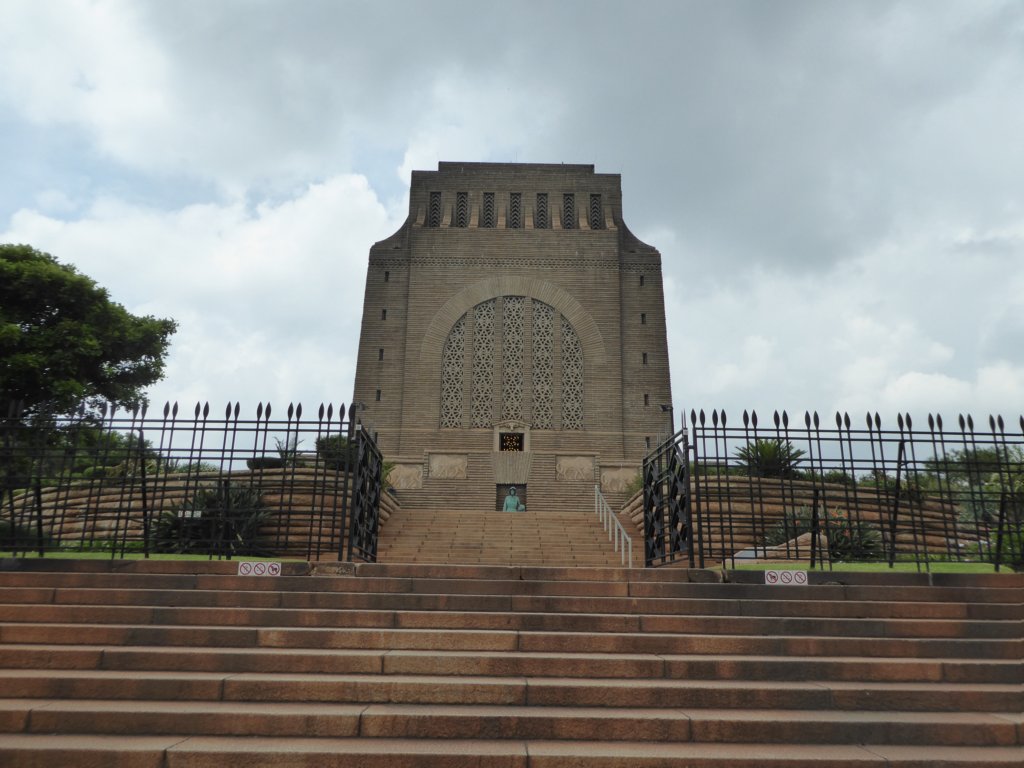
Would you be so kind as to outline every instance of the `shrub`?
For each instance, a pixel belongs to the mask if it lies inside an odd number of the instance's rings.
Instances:
[[[358,454],[358,445],[343,434],[325,436],[318,438],[315,443],[318,456],[323,461],[325,466],[331,469],[344,469],[348,467],[354,467]]]
[[[1000,562],[1007,565],[1016,571],[1024,571],[1024,511],[1020,500],[1013,500],[1017,503],[1011,503],[1006,510],[1006,516],[1001,530],[1002,538],[999,552]],[[998,529],[992,533],[991,544],[994,549],[999,532]]]
[[[877,529],[863,520],[853,519],[846,513],[841,510],[827,511],[827,522],[823,514],[819,514],[819,530],[827,535],[830,559],[834,561],[874,560],[882,557],[881,537]],[[801,506],[798,510],[786,512],[784,521],[768,531],[764,537],[764,543],[770,546],[782,544],[791,539],[811,531],[811,509]]]
[[[36,549],[40,544],[37,530],[34,523],[29,526],[21,525],[13,526],[9,520],[0,520],[0,547],[19,549]],[[53,544],[52,539],[44,533],[41,546],[49,549]]]
[[[154,534],[154,549],[159,552],[238,555],[257,555],[265,553],[258,532],[271,513],[264,507],[258,489],[249,485],[232,485],[225,482],[217,487],[201,488],[189,499],[159,517]]]
[[[626,494],[627,498],[631,498],[643,489],[644,485],[642,472],[638,472],[627,484],[624,490]]]

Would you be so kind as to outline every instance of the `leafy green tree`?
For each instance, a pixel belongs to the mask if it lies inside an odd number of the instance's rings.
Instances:
[[[797,467],[802,462],[805,452],[794,447],[790,441],[779,438],[758,438],[737,449],[734,455],[739,461],[740,468],[750,475],[760,477],[795,477],[798,471]]]
[[[52,256],[25,245],[0,245],[0,399],[23,401],[28,420],[41,413],[67,414],[84,401],[109,400],[128,406],[142,402],[144,388],[159,380],[163,373],[163,360],[176,325],[174,320],[135,316],[110,298],[107,291],[69,265],[61,264]]]
[[[970,486],[981,486],[997,473],[1004,460],[998,449],[991,447],[983,447],[951,451],[942,459],[934,457],[925,462],[926,469],[937,476],[944,476],[953,487]]]

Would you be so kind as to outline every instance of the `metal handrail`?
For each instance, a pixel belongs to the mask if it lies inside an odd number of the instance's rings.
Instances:
[[[627,568],[632,568],[632,539],[626,532],[618,518],[603,496],[599,486],[595,484],[595,511],[599,521],[603,526],[613,544],[613,550],[620,553],[620,563],[627,564]]]

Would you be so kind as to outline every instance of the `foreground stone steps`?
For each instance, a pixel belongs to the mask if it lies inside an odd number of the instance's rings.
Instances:
[[[447,610],[422,610],[422,600],[415,600],[417,607],[386,610],[317,607],[316,613],[296,608],[236,608],[178,605],[44,605],[17,603],[2,607],[8,623],[57,624],[112,624],[180,626],[262,627],[320,629],[413,629],[476,630],[524,632],[671,633],[690,635],[758,635],[902,639],[1020,639],[1020,622],[921,618],[837,618],[786,616],[741,616],[703,615],[692,608],[689,615],[590,613],[563,613],[494,610],[494,606],[473,610],[461,605]],[[633,603],[638,612],[646,607],[639,599]],[[190,595],[182,595],[180,602],[187,602]]]
[[[0,735],[0,760],[4,766],[72,766],[118,768],[248,768],[255,765],[319,768],[347,768],[355,764],[367,768],[457,768],[486,765],[501,768],[721,768],[824,768],[961,768],[999,768],[1020,765],[1020,747],[911,746],[882,744],[848,745],[703,744],[671,742],[640,743],[631,741],[404,739],[324,739],[256,738],[153,736],[137,737]]]
[[[592,633],[531,631],[346,628],[264,628],[224,627],[200,624],[193,626],[137,626],[133,625],[13,623],[0,628],[0,643],[76,644],[193,645],[232,647],[415,650],[444,650],[555,653],[620,653],[670,655],[712,654],[739,655],[852,656],[903,658],[977,658],[1019,660],[1024,652],[1020,640],[921,639],[909,638],[855,638],[800,636],[780,637],[653,633]]]
[[[1024,715],[976,713],[916,713],[791,711],[792,723],[780,725],[774,718],[753,710],[603,708],[525,706],[292,703],[139,701],[0,700],[0,733],[76,733],[100,735],[170,735],[243,736],[256,732],[275,737],[518,739],[557,739],[627,741],[669,741],[712,743],[789,743],[801,736],[799,730],[809,728],[819,744],[849,744],[926,741],[943,746],[1014,746]]]
[[[138,561],[109,573],[110,562],[80,561],[87,566],[70,572],[54,572],[41,569],[54,561],[41,561],[40,570],[0,571],[0,587],[23,587],[57,594],[67,589],[160,590],[170,589],[258,593],[270,593],[280,606],[304,593],[370,592],[381,593],[503,595],[536,595],[613,597],[702,598],[709,600],[750,601],[773,603],[847,601],[920,603],[932,611],[932,604],[962,603],[1003,605],[1012,613],[1005,618],[1024,619],[1020,598],[1024,575],[959,578],[941,574],[846,574],[812,571],[811,586],[766,587],[759,572],[730,572],[730,583],[723,583],[720,571],[632,570],[613,568],[572,568],[460,566],[386,563],[311,567],[305,563],[285,563],[285,575],[275,578],[235,577],[236,561],[208,561],[175,563]],[[185,573],[189,569],[209,569],[209,573]],[[359,576],[339,583],[337,576]],[[150,565],[153,572],[139,572]]]
[[[889,710],[907,712],[1023,712],[1021,685],[1007,684],[834,681],[780,681],[644,679],[641,686],[632,678],[539,678],[482,676],[330,674],[260,673],[239,672],[27,670],[13,669],[0,672],[5,697],[28,699],[113,699],[266,702],[319,702],[501,705],[618,708],[685,708],[805,710]]]
[[[1020,766],[1024,760],[1024,638],[1021,577],[812,574],[813,586],[777,588],[751,582],[756,576],[700,572],[470,566],[285,564],[281,578],[239,577],[234,563],[88,564],[61,573],[27,561],[0,576],[0,765],[7,766],[401,766],[802,766]]]
[[[199,650],[161,646],[108,647],[83,645],[8,644],[0,647],[0,668],[7,670],[121,671],[242,672],[263,673],[405,675],[548,677],[705,680],[746,680],[981,683],[994,684],[1024,682],[1019,661],[969,661],[947,658],[928,659],[837,657],[805,656],[736,656],[569,653],[529,653],[482,651],[347,650],[239,649],[206,646]]]

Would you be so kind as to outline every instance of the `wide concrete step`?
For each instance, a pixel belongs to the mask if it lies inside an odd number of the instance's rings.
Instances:
[[[993,589],[983,586],[924,586],[899,584],[891,586],[872,585],[869,578],[887,574],[853,574],[862,584],[825,583],[802,587],[773,587],[758,583],[720,583],[721,573],[714,571],[661,570],[652,571],[611,568],[534,568],[514,566],[422,566],[414,564],[360,565],[341,575],[286,575],[276,578],[238,577],[225,569],[238,569],[238,563],[214,562],[201,564],[213,572],[187,573],[161,572],[118,572],[0,571],[0,588],[23,587],[39,590],[49,587],[57,591],[74,588],[128,590],[207,590],[237,592],[356,592],[595,597],[627,597],[669,599],[719,599],[793,603],[836,601],[936,604],[994,605],[1008,611],[1008,618],[1024,619],[1020,587]],[[761,574],[740,572],[743,579],[763,579]],[[825,579],[828,575],[813,573],[814,579]]]
[[[974,630],[980,621],[1010,633],[1023,634],[1019,603],[919,602],[839,599],[834,596],[818,600],[744,597],[747,588],[732,584],[736,593],[726,600],[715,597],[717,590],[705,590],[707,597],[659,597],[539,594],[481,594],[458,592],[391,591],[387,592],[348,591],[363,586],[360,579],[346,579],[334,585],[345,591],[196,588],[41,587],[18,586],[0,587],[0,604],[116,606],[120,605],[237,608],[285,608],[291,610],[350,610],[437,611],[578,613],[631,615],[722,616],[854,619],[870,627],[870,619],[933,620],[939,623],[971,621]],[[589,591],[577,585],[568,590]],[[439,591],[449,585],[434,585]]]
[[[286,766],[290,768],[348,768],[353,765],[370,768],[477,768],[483,765],[499,768],[680,768],[869,768],[1002,768],[1020,765],[1020,747],[914,746],[879,744],[856,745],[702,744],[656,743],[628,741],[520,740],[406,739],[344,739],[238,738],[218,736],[103,736],[12,734],[0,736],[0,763],[8,768],[86,766],[117,768],[247,768],[254,766]]]
[[[197,595],[179,592],[169,595],[144,595],[135,590],[135,595],[113,594],[108,602],[103,591],[88,595],[85,602],[66,602],[74,595],[61,595],[61,604],[5,603],[6,595],[0,592],[0,608],[6,621],[17,623],[92,623],[174,625],[198,625],[337,628],[354,627],[463,629],[467,628],[529,631],[606,632],[677,632],[691,634],[785,636],[815,634],[819,636],[910,638],[1021,638],[1021,622],[965,621],[945,619],[888,619],[702,615],[693,608],[684,616],[642,614],[644,602],[634,601],[634,613],[609,614],[497,611],[457,609],[425,611],[402,606],[389,610],[320,607],[313,612],[308,608],[236,608],[190,605]],[[109,605],[133,596],[132,604]],[[231,595],[223,594],[220,602],[227,605]],[[437,601],[439,607],[449,601]]]
[[[855,744],[874,743],[961,746],[1015,746],[1024,715],[1008,713],[946,712],[909,713],[791,711],[785,724],[762,710],[735,710],[493,706],[377,704],[124,701],[0,700],[0,733],[123,735],[267,736],[282,737],[469,739],[544,739],[716,743]]]
[[[113,647],[80,645],[0,645],[0,667],[8,669],[69,670],[294,673],[535,677],[628,678],[641,682],[651,679],[726,680],[750,680],[993,683],[1024,682],[1024,672],[1019,661],[967,661],[960,659],[910,659],[902,658],[735,656],[630,654],[425,651],[379,651],[363,649],[307,650],[204,648],[170,648],[162,646]]]
[[[636,708],[806,709],[823,710],[1024,712],[1024,692],[1020,685],[1007,684],[833,681],[784,681],[653,679],[640,684],[629,678],[604,679],[478,676],[266,673],[117,671],[16,669],[0,671],[0,688],[8,699],[91,699],[433,704]]]
[[[835,656],[856,656],[905,658],[1020,659],[1024,653],[1024,640],[996,639],[862,638],[799,636],[747,636],[658,633],[625,633],[529,632],[492,630],[377,628],[313,628],[138,625],[134,624],[69,624],[11,623],[0,626],[0,643],[91,644],[235,647],[415,650],[497,651],[680,654]]]

